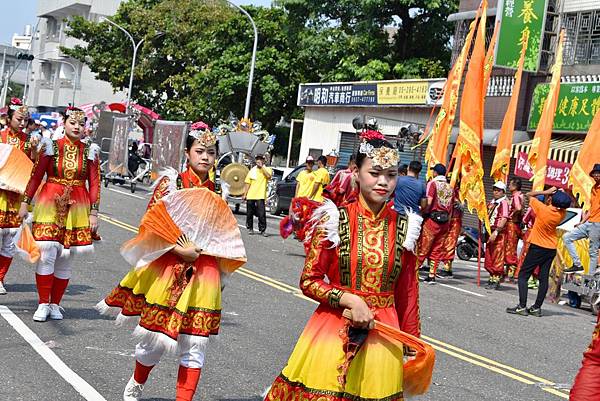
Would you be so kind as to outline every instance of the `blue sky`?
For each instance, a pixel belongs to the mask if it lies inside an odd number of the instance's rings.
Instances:
[[[20,0],[18,1],[2,1],[2,11],[0,19],[0,43],[10,44],[12,37],[14,33],[22,33],[25,25],[30,24],[35,26],[36,20],[36,12],[38,1],[45,1],[43,0]],[[268,6],[271,4],[271,0],[256,0],[252,1],[246,0],[232,0],[237,4],[250,4]]]

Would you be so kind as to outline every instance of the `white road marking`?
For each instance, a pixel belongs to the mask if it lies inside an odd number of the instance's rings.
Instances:
[[[109,191],[132,197],[138,199],[145,200],[147,199],[141,196],[126,192],[118,190],[111,188],[107,188]]]
[[[84,398],[89,401],[106,401],[106,399],[100,394],[89,384],[66,365],[26,324],[6,306],[0,304],[0,314],[43,359],[68,383]]]
[[[457,287],[451,285],[440,283],[438,282],[437,284],[441,286],[449,288],[465,293],[473,295],[480,297],[485,297],[485,295],[470,291]]]

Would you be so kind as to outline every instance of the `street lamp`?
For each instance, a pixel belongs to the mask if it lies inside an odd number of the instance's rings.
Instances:
[[[136,43],[133,37],[127,30],[116,23],[105,17],[104,20],[116,27],[126,34],[130,40],[132,44],[133,50],[131,69],[130,75],[128,92],[126,106],[126,111],[129,112],[130,110],[130,105],[133,82],[135,65],[137,56],[137,52],[139,48],[145,39],[143,38]],[[154,37],[159,37],[165,34],[161,32]]]
[[[226,0],[229,4],[233,6],[243,13],[250,21],[253,28],[254,34],[254,39],[252,56],[251,63],[247,93],[245,106],[244,117],[246,119],[248,119],[249,115],[250,104],[252,89],[253,80],[255,65],[257,49],[258,39],[258,33],[257,28],[254,21],[248,12],[241,7],[232,2],[233,1]]]

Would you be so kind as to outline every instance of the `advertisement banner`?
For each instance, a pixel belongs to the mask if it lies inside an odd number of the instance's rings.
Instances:
[[[300,84],[297,103],[300,106],[365,106],[388,105],[432,105],[439,104],[442,98],[445,79],[436,79],[434,80],[410,80],[388,81],[374,83],[309,84]]]
[[[427,104],[427,95],[429,87],[429,82],[398,82],[396,83],[385,83],[377,84],[378,102],[380,104],[403,104],[410,105]]]
[[[504,0],[498,9],[497,18],[501,19],[496,51],[495,65],[500,67],[517,68],[524,36],[529,35],[528,45],[525,57],[524,67],[524,71],[537,72],[539,66],[541,45],[543,40],[544,26],[548,0]]]
[[[600,108],[600,83],[561,83],[558,103],[553,126],[555,132],[587,132],[596,113]],[[549,84],[538,84],[535,89],[531,106],[528,130],[533,131],[537,128],[546,97],[547,97],[549,89]]]
[[[559,188],[568,189],[568,179],[572,168],[572,164],[552,160],[548,160],[546,176],[546,185],[555,186]],[[533,171],[528,162],[528,155],[524,152],[519,152],[515,165],[514,174],[519,177],[529,180],[533,175]]]

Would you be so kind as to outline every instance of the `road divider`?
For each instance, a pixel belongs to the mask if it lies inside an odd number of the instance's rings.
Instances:
[[[430,337],[422,336],[423,339],[431,345],[438,351],[463,361],[509,378],[527,385],[533,385],[548,393],[564,399],[569,399],[569,393],[555,388],[559,385],[551,381],[499,362],[493,360]],[[245,268],[240,268],[235,271],[245,277],[262,283],[283,292],[318,305],[318,302],[305,296],[298,288]],[[138,229],[134,226],[99,213],[100,219],[116,226],[132,232],[137,233]]]

